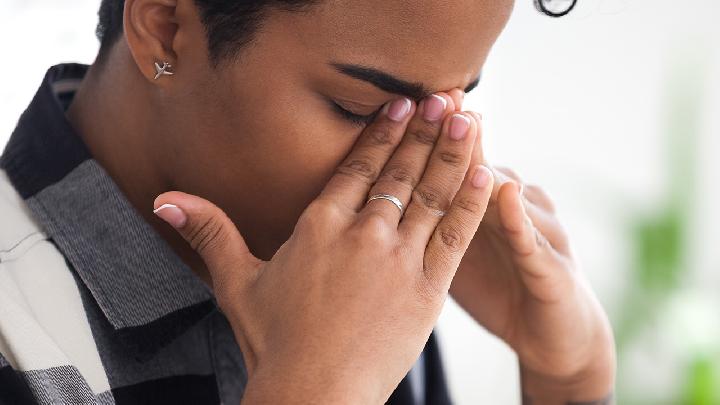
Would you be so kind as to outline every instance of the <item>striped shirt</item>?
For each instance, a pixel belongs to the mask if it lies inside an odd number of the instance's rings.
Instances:
[[[87,65],[64,64],[50,67],[32,103],[22,115],[0,159],[0,404],[239,404],[248,377],[243,358],[227,320],[218,309],[211,291],[187,266],[139,214],[73,130],[64,113],[87,70]],[[450,404],[436,337],[433,331],[419,360],[389,398],[389,404]]]

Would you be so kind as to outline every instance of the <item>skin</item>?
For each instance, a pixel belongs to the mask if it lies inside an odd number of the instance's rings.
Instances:
[[[509,17],[513,1],[467,0],[424,2],[421,8],[402,1],[327,2],[304,13],[270,12],[254,43],[235,58],[214,66],[209,61],[205,33],[194,4],[189,0],[126,0],[124,35],[102,60],[91,67],[67,114],[98,162],[103,165],[133,205],[199,276],[212,285],[211,273],[203,259],[182,236],[147,209],[161,192],[179,190],[211,201],[229,217],[253,255],[260,260],[270,260],[291,235],[303,211],[316,199],[362,133],[363,127],[342,118],[329,106],[328,97],[357,114],[368,115],[399,96],[343,74],[327,65],[331,61],[372,66],[412,82],[423,83],[428,90],[440,93],[454,109],[460,109],[463,88],[477,78],[490,50]],[[516,194],[520,177],[508,169],[493,168],[496,180],[486,215],[459,266],[449,292],[481,324],[502,338],[519,354],[524,394],[537,403],[599,400],[612,391],[615,364],[613,336],[605,314],[579,271],[549,198],[538,186],[526,186],[523,198]],[[155,80],[154,62],[170,61],[175,75]],[[478,135],[473,152],[473,162],[488,164]]]
[[[300,404],[311,403],[384,404],[420,354],[441,311],[452,277],[484,214],[493,187],[491,171],[470,161],[478,127],[468,113],[449,115],[440,132],[442,120],[429,125],[417,114],[408,122],[407,116],[398,122],[384,114],[361,134],[356,145],[321,193],[303,212],[291,237],[268,262],[252,256],[233,222],[217,207],[203,198],[176,191],[161,194],[156,200],[157,214],[177,229],[208,265],[218,303],[230,322],[248,368],[249,380],[243,398],[243,404],[265,403]],[[363,167],[403,167],[419,180],[416,190],[438,189],[438,197],[454,200],[443,218],[433,214],[419,197],[408,203],[411,190],[388,174],[393,171],[359,169]],[[369,192],[379,185],[408,204],[400,222],[400,210],[382,201],[363,204]],[[464,138],[451,138],[449,128],[458,128],[455,115],[465,124]],[[417,142],[418,128],[437,142]],[[427,162],[427,169],[420,165],[411,164]]]

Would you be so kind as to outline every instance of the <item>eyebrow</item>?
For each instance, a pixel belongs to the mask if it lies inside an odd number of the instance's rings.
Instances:
[[[423,83],[407,81],[394,76],[381,70],[371,67],[354,64],[340,63],[334,62],[327,63],[337,71],[348,76],[365,81],[387,92],[406,96],[417,101],[433,93]],[[463,92],[467,93],[474,89],[480,81],[481,73],[477,78],[467,85]]]

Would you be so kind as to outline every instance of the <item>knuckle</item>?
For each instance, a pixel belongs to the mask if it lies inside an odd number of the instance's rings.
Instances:
[[[360,242],[374,247],[379,246],[392,247],[393,235],[386,219],[378,213],[368,213],[359,219],[353,235]]]
[[[503,232],[513,237],[517,237],[517,236],[522,234],[523,230],[522,228],[518,230],[519,229],[514,229],[508,226],[502,221],[500,221],[500,226]]]
[[[324,212],[330,209],[331,203],[326,200],[318,198],[312,201],[308,205],[304,210],[300,216],[298,222],[312,219],[318,216],[322,216]]]
[[[395,143],[396,139],[392,126],[390,124],[382,122],[378,122],[368,127],[366,135],[368,140],[370,144],[377,145],[386,145]]]
[[[430,146],[434,145],[438,137],[439,131],[439,127],[428,123],[417,123],[413,124],[411,128],[409,128],[408,133],[412,139],[421,144]]]
[[[372,182],[377,176],[377,168],[371,162],[369,158],[365,157],[357,157],[344,162],[336,168],[336,173],[353,177],[360,179],[365,182]]]
[[[419,200],[421,204],[428,208],[436,210],[441,210],[445,211],[448,204],[447,199],[442,197],[442,194],[436,187],[426,184],[418,186],[414,189],[412,195],[413,199]]]
[[[314,229],[319,228],[323,229],[329,227],[337,227],[337,225],[343,221],[345,214],[339,205],[331,201],[324,199],[316,199],[309,204],[298,220],[296,225],[297,229]]]
[[[381,179],[385,180],[389,180],[410,186],[413,189],[417,183],[417,179],[407,167],[405,164],[397,163],[399,164],[392,164],[387,167],[381,176]]]
[[[472,198],[466,197],[457,197],[453,202],[453,204],[464,212],[473,216],[481,214],[484,210],[483,204],[482,204],[477,200]]]
[[[455,151],[446,151],[439,152],[438,156],[440,160],[444,162],[453,167],[457,167],[461,166],[464,161],[464,157],[462,154]]]
[[[465,239],[461,230],[457,225],[453,224],[442,224],[438,226],[437,230],[440,240],[447,251],[451,253],[461,252],[465,243]]]
[[[214,247],[222,245],[224,241],[224,234],[222,231],[223,228],[221,220],[216,216],[211,216],[194,225],[188,232],[188,241],[193,250],[202,255],[209,250]]]

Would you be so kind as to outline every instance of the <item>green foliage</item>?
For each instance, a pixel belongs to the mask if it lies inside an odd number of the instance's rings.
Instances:
[[[717,385],[719,371],[711,356],[697,356],[688,367],[687,378],[682,396],[681,403],[689,405],[715,405],[720,403],[720,391]]]
[[[627,347],[646,331],[655,329],[656,325],[666,320],[667,303],[687,285],[690,273],[687,244],[692,216],[693,199],[697,194],[694,185],[696,174],[695,165],[700,106],[705,75],[702,64],[687,55],[673,55],[671,76],[667,83],[668,94],[665,121],[667,153],[667,172],[659,174],[668,179],[667,192],[653,213],[644,213],[634,216],[628,224],[627,228],[633,244],[633,261],[630,270],[628,287],[622,299],[621,312],[614,323],[618,353],[622,360]],[[705,353],[682,353],[686,368],[678,372],[682,389],[673,399],[668,399],[661,405],[720,405],[720,370],[716,356]],[[632,377],[620,368],[618,386],[618,403],[650,404],[644,392],[632,389]]]
[[[684,228],[682,218],[677,209],[670,209],[656,218],[649,218],[636,224],[634,230],[634,237],[636,257],[634,267],[635,271],[633,275],[636,279],[637,285],[645,291],[667,292],[677,287],[683,272],[681,264],[683,249],[682,243],[684,239]]]

